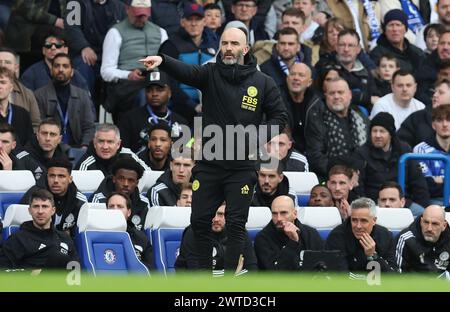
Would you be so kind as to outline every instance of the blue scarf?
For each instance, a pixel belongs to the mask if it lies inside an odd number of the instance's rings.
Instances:
[[[376,42],[376,41],[381,34],[380,31],[380,26],[370,0],[362,0],[365,11],[367,15],[368,24],[370,29],[370,42],[372,43]]]
[[[416,5],[411,1],[409,0],[400,0],[402,8],[402,9],[406,14],[408,17],[408,28],[415,33],[417,33],[425,24],[420,12]]]
[[[288,75],[289,73],[289,67],[284,62],[281,58],[282,57],[278,56],[278,62],[279,60],[280,67],[285,74]],[[297,55],[296,54],[294,63],[301,63],[301,60],[299,56]]]

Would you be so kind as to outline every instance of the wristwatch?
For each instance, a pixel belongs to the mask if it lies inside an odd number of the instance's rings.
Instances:
[[[378,259],[379,257],[377,253],[378,252],[373,252],[375,253],[371,256],[368,256],[367,259],[369,261],[373,261]]]

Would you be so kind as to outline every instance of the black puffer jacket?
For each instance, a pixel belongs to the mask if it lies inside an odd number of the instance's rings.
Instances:
[[[238,140],[234,140],[235,132],[232,139],[227,137],[226,125],[241,125],[245,128],[250,125],[259,125],[263,123],[264,118],[267,125],[279,126],[281,131],[287,123],[288,119],[286,108],[282,101],[279,90],[273,79],[258,71],[256,67],[256,59],[248,52],[244,59],[244,65],[237,64],[227,65],[222,62],[220,54],[217,58],[216,63],[211,63],[201,66],[185,64],[166,55],[162,55],[163,61],[159,67],[182,83],[188,84],[202,91],[203,113],[202,125],[203,129],[210,125],[214,125],[220,127],[224,136],[224,152],[232,148],[237,152]],[[255,170],[255,161],[247,158],[243,160],[213,160],[208,162],[226,169],[238,169]],[[245,144],[239,144],[240,148],[244,147],[248,151],[250,146],[248,135],[245,135]],[[226,141],[234,142],[234,146],[227,148]],[[256,150],[245,154],[259,155]],[[203,138],[203,146],[211,139]],[[267,133],[269,139],[275,134]],[[223,159],[227,159],[226,155],[220,155]],[[235,154],[233,159],[237,159]]]
[[[424,141],[429,137],[434,135],[434,131],[431,125],[432,121],[432,116],[431,111],[432,109],[431,104],[424,109],[415,112],[408,116],[402,123],[400,128],[397,132],[397,136],[403,141],[409,144],[411,148]]]

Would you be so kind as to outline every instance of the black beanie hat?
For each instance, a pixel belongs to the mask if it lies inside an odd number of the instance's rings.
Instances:
[[[408,29],[408,17],[405,12],[399,9],[392,9],[385,14],[384,19],[384,26],[385,26],[390,22],[394,20],[399,21],[403,24],[405,25],[406,29]]]
[[[371,131],[374,126],[380,126],[384,128],[390,133],[391,137],[395,137],[396,133],[395,123],[394,119],[392,115],[386,112],[379,112],[371,121],[370,125],[370,129]]]

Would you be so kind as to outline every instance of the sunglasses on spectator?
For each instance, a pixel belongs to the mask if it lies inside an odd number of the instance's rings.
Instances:
[[[61,42],[57,42],[53,43],[51,42],[47,42],[44,44],[44,48],[49,49],[51,49],[53,45],[54,46],[58,49],[64,47],[65,45],[65,43]]]

